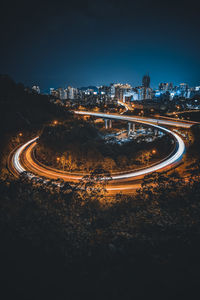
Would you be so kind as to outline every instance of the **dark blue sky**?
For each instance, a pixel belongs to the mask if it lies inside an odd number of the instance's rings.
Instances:
[[[17,81],[22,81],[26,85],[39,84],[43,90],[53,87],[70,85],[75,86],[100,85],[112,82],[127,82],[133,85],[139,85],[144,74],[148,71],[151,77],[151,86],[156,87],[159,82],[171,81],[177,84],[181,82],[187,82],[191,85],[200,85],[200,44],[199,33],[200,25],[198,1],[154,1],[142,0],[138,1],[96,0],[80,1],[74,0],[63,3],[59,1],[33,1],[22,1],[14,4],[9,3],[4,5],[1,32],[2,45],[1,50],[1,73],[8,74]]]

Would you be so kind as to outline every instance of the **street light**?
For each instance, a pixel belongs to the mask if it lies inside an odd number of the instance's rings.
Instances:
[[[156,154],[156,150],[154,148],[152,151],[152,154]]]

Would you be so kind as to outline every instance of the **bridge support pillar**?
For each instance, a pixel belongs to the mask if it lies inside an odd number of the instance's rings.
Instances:
[[[108,129],[108,119],[104,119],[105,123],[105,129]]]
[[[128,137],[130,135],[131,129],[131,124],[133,123],[128,122]]]
[[[112,120],[110,118],[109,123],[109,128],[112,128]]]
[[[132,123],[132,131],[135,132],[135,123]]]

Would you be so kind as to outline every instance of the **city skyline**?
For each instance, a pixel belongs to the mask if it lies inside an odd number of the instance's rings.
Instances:
[[[139,80],[137,81],[138,84],[135,83],[137,82],[132,82],[130,80],[126,81],[118,81],[108,82],[100,84],[94,84],[90,82],[89,81],[87,85],[79,85],[79,86],[71,84],[68,82],[64,82],[64,84],[61,84],[57,85],[53,84],[52,86],[48,86],[44,89],[39,83],[37,80],[30,83],[27,87],[35,86],[39,86],[41,88],[41,92],[46,93],[48,93],[51,88],[56,89],[60,88],[64,88],[71,87],[80,89],[85,88],[94,87],[99,88],[103,86],[109,86],[112,84],[129,84],[132,88],[136,88],[137,87],[142,86],[142,76],[139,82]],[[162,84],[171,84],[175,87],[176,85],[177,87],[184,83],[188,85],[188,87],[192,88],[200,86],[200,80],[198,80],[197,79],[196,84],[188,84],[190,83],[184,81],[174,82],[171,80],[166,81],[162,80],[161,80],[156,84],[151,84],[150,82],[150,87],[154,90],[155,90],[159,89],[159,85]],[[152,82],[152,78],[150,77],[151,78],[151,82]]]
[[[142,74],[140,79],[138,75],[138,80],[132,80],[127,78],[126,80],[122,78],[121,80],[109,80],[105,82],[103,79],[98,81],[97,83],[93,80],[89,81],[89,79],[87,82],[83,80],[83,84],[76,84],[77,80],[71,81],[61,80],[58,82],[54,81],[53,80],[51,85],[47,84],[48,85],[44,85],[42,81],[37,79],[33,80],[27,78],[23,80],[17,80],[15,76],[12,76],[12,74],[4,74],[12,77],[15,81],[19,83],[23,83],[25,86],[30,87],[36,85],[40,87],[42,93],[48,93],[49,89],[52,88],[69,87],[67,86],[75,87],[80,89],[81,88],[92,86],[99,87],[104,86],[108,86],[113,83],[120,83],[125,84],[125,83],[129,84],[133,87],[143,86],[142,85],[142,81],[143,75],[146,73],[140,73]],[[162,80],[162,76],[160,79],[156,79],[156,80],[150,76],[151,80],[150,86],[153,90],[158,89],[160,83],[173,83],[174,86],[178,86],[182,83],[185,83],[190,87],[200,86],[200,79],[198,79],[191,81],[181,80],[173,81],[169,76],[168,80]],[[150,71],[147,73],[151,75]]]
[[[130,85],[130,88],[133,89],[144,86],[142,80],[141,78],[141,82],[137,85],[135,84],[131,84],[130,81],[124,82],[126,81],[116,82],[110,82],[105,84],[97,85],[88,83],[90,84],[83,86],[77,86],[66,83],[62,86],[61,85],[57,86],[50,87],[45,91],[48,92],[51,90],[55,90],[60,88],[65,89],[70,88],[83,89],[88,89],[95,88],[99,89],[103,87],[109,87],[112,85]],[[151,83],[151,81],[149,87],[153,90],[158,90],[162,89],[160,86],[165,86],[165,88],[163,88],[163,90],[171,90],[177,87],[177,88],[181,86],[182,85],[187,85],[187,87],[192,89],[196,88],[200,86],[200,82],[199,80],[199,85],[189,85],[188,82],[180,82],[177,84],[171,81],[159,81],[159,82],[157,86],[152,86]],[[36,87],[41,87],[38,85],[36,85]],[[145,77],[146,75],[142,76]]]

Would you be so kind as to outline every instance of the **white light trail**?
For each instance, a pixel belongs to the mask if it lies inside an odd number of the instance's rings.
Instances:
[[[177,121],[166,120],[149,118],[143,117],[144,118],[132,116],[124,116],[112,114],[97,113],[93,112],[79,111],[74,111],[75,114],[88,115],[95,116],[99,117],[104,118],[118,119],[133,122],[142,122],[148,124],[150,124],[149,123],[153,125],[154,124],[168,125],[186,128],[190,128],[193,124],[189,124],[185,122]]]
[[[181,160],[183,155],[185,151],[185,146],[183,140],[175,133],[170,130],[155,124],[150,124],[144,121],[144,119],[116,115],[88,112],[83,112],[75,111],[76,114],[89,115],[93,115],[102,118],[107,118],[123,120],[128,121],[136,122],[152,126],[173,136],[177,144],[177,151],[169,158],[155,165],[148,168],[132,172],[112,176],[112,180],[129,179],[148,174],[168,167],[176,163]],[[37,140],[39,136],[29,141],[23,145],[17,150],[13,156],[13,165],[18,172],[19,173],[26,171],[22,165],[20,161],[20,156],[25,149],[27,147]],[[47,169],[39,167],[48,177],[48,174],[56,176],[56,170],[53,172]],[[73,176],[73,174],[67,176],[63,174],[63,178],[74,179],[81,179],[83,176]],[[61,174],[59,172],[58,176],[59,178]]]
[[[13,157],[13,164],[16,170],[20,173],[22,173],[26,171],[22,166],[20,162],[20,156],[24,149],[29,145],[36,141],[39,137],[37,135],[37,137],[29,141],[20,147],[15,153]]]
[[[185,151],[185,145],[182,139],[175,133],[170,130],[160,126],[153,124],[150,125],[170,134],[174,137],[178,145],[178,148],[175,154],[170,158],[169,158],[163,162],[151,167],[141,170],[133,172],[120,175],[116,175],[112,176],[112,179],[116,180],[117,179],[122,179],[135,177],[148,174],[157,171],[170,165],[175,163],[181,159]],[[85,112],[75,111],[76,114],[81,114],[94,115],[98,116],[102,118],[108,118],[119,119],[129,121],[136,121],[140,123],[147,124],[144,120],[145,119],[122,116],[113,115],[101,114],[102,113]],[[154,121],[155,121],[155,119],[149,119],[147,120]]]

